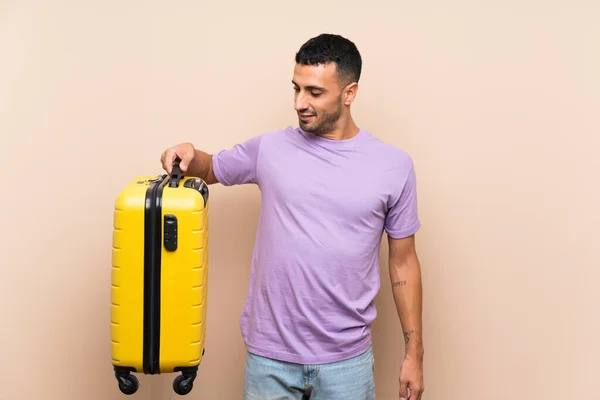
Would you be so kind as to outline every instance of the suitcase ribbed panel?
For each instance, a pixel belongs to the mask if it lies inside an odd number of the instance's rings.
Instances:
[[[111,282],[111,355],[113,365],[126,368],[134,368],[139,372],[143,372],[143,329],[144,303],[144,222],[146,190],[148,185],[143,182],[156,177],[148,176],[139,178],[129,183],[116,199],[114,210],[113,240]]]
[[[162,252],[161,317],[160,372],[172,372],[179,367],[188,368],[200,365],[204,346],[205,331],[208,265],[208,205],[204,205],[204,199],[198,190],[185,187],[183,180],[178,188],[165,187],[163,191],[162,208],[163,216],[172,215],[177,217],[177,249],[169,252],[164,246]]]

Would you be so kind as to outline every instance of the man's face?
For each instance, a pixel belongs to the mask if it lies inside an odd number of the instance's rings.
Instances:
[[[294,108],[298,114],[300,127],[305,131],[317,134],[324,134],[334,129],[336,124],[342,113],[342,93],[337,80],[336,71],[336,66],[333,62],[326,65],[310,66],[295,64],[293,82],[295,92],[294,101]]]

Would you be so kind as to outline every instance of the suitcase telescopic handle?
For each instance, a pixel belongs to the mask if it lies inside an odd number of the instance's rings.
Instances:
[[[174,161],[171,173],[170,180],[170,187],[172,187],[177,188],[182,177],[182,173],[179,165],[181,160],[178,156]]]

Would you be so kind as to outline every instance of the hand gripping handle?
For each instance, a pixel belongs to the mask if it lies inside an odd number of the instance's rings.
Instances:
[[[169,186],[175,188],[179,186],[179,183],[183,176],[179,165],[181,160],[178,156],[174,161],[171,173]]]

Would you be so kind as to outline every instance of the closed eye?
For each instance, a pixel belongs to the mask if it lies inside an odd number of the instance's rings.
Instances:
[[[311,91],[310,92],[311,96],[316,97],[322,96],[323,92],[317,91],[319,92]],[[301,90],[297,87],[295,87],[292,89],[296,92],[298,92]]]

